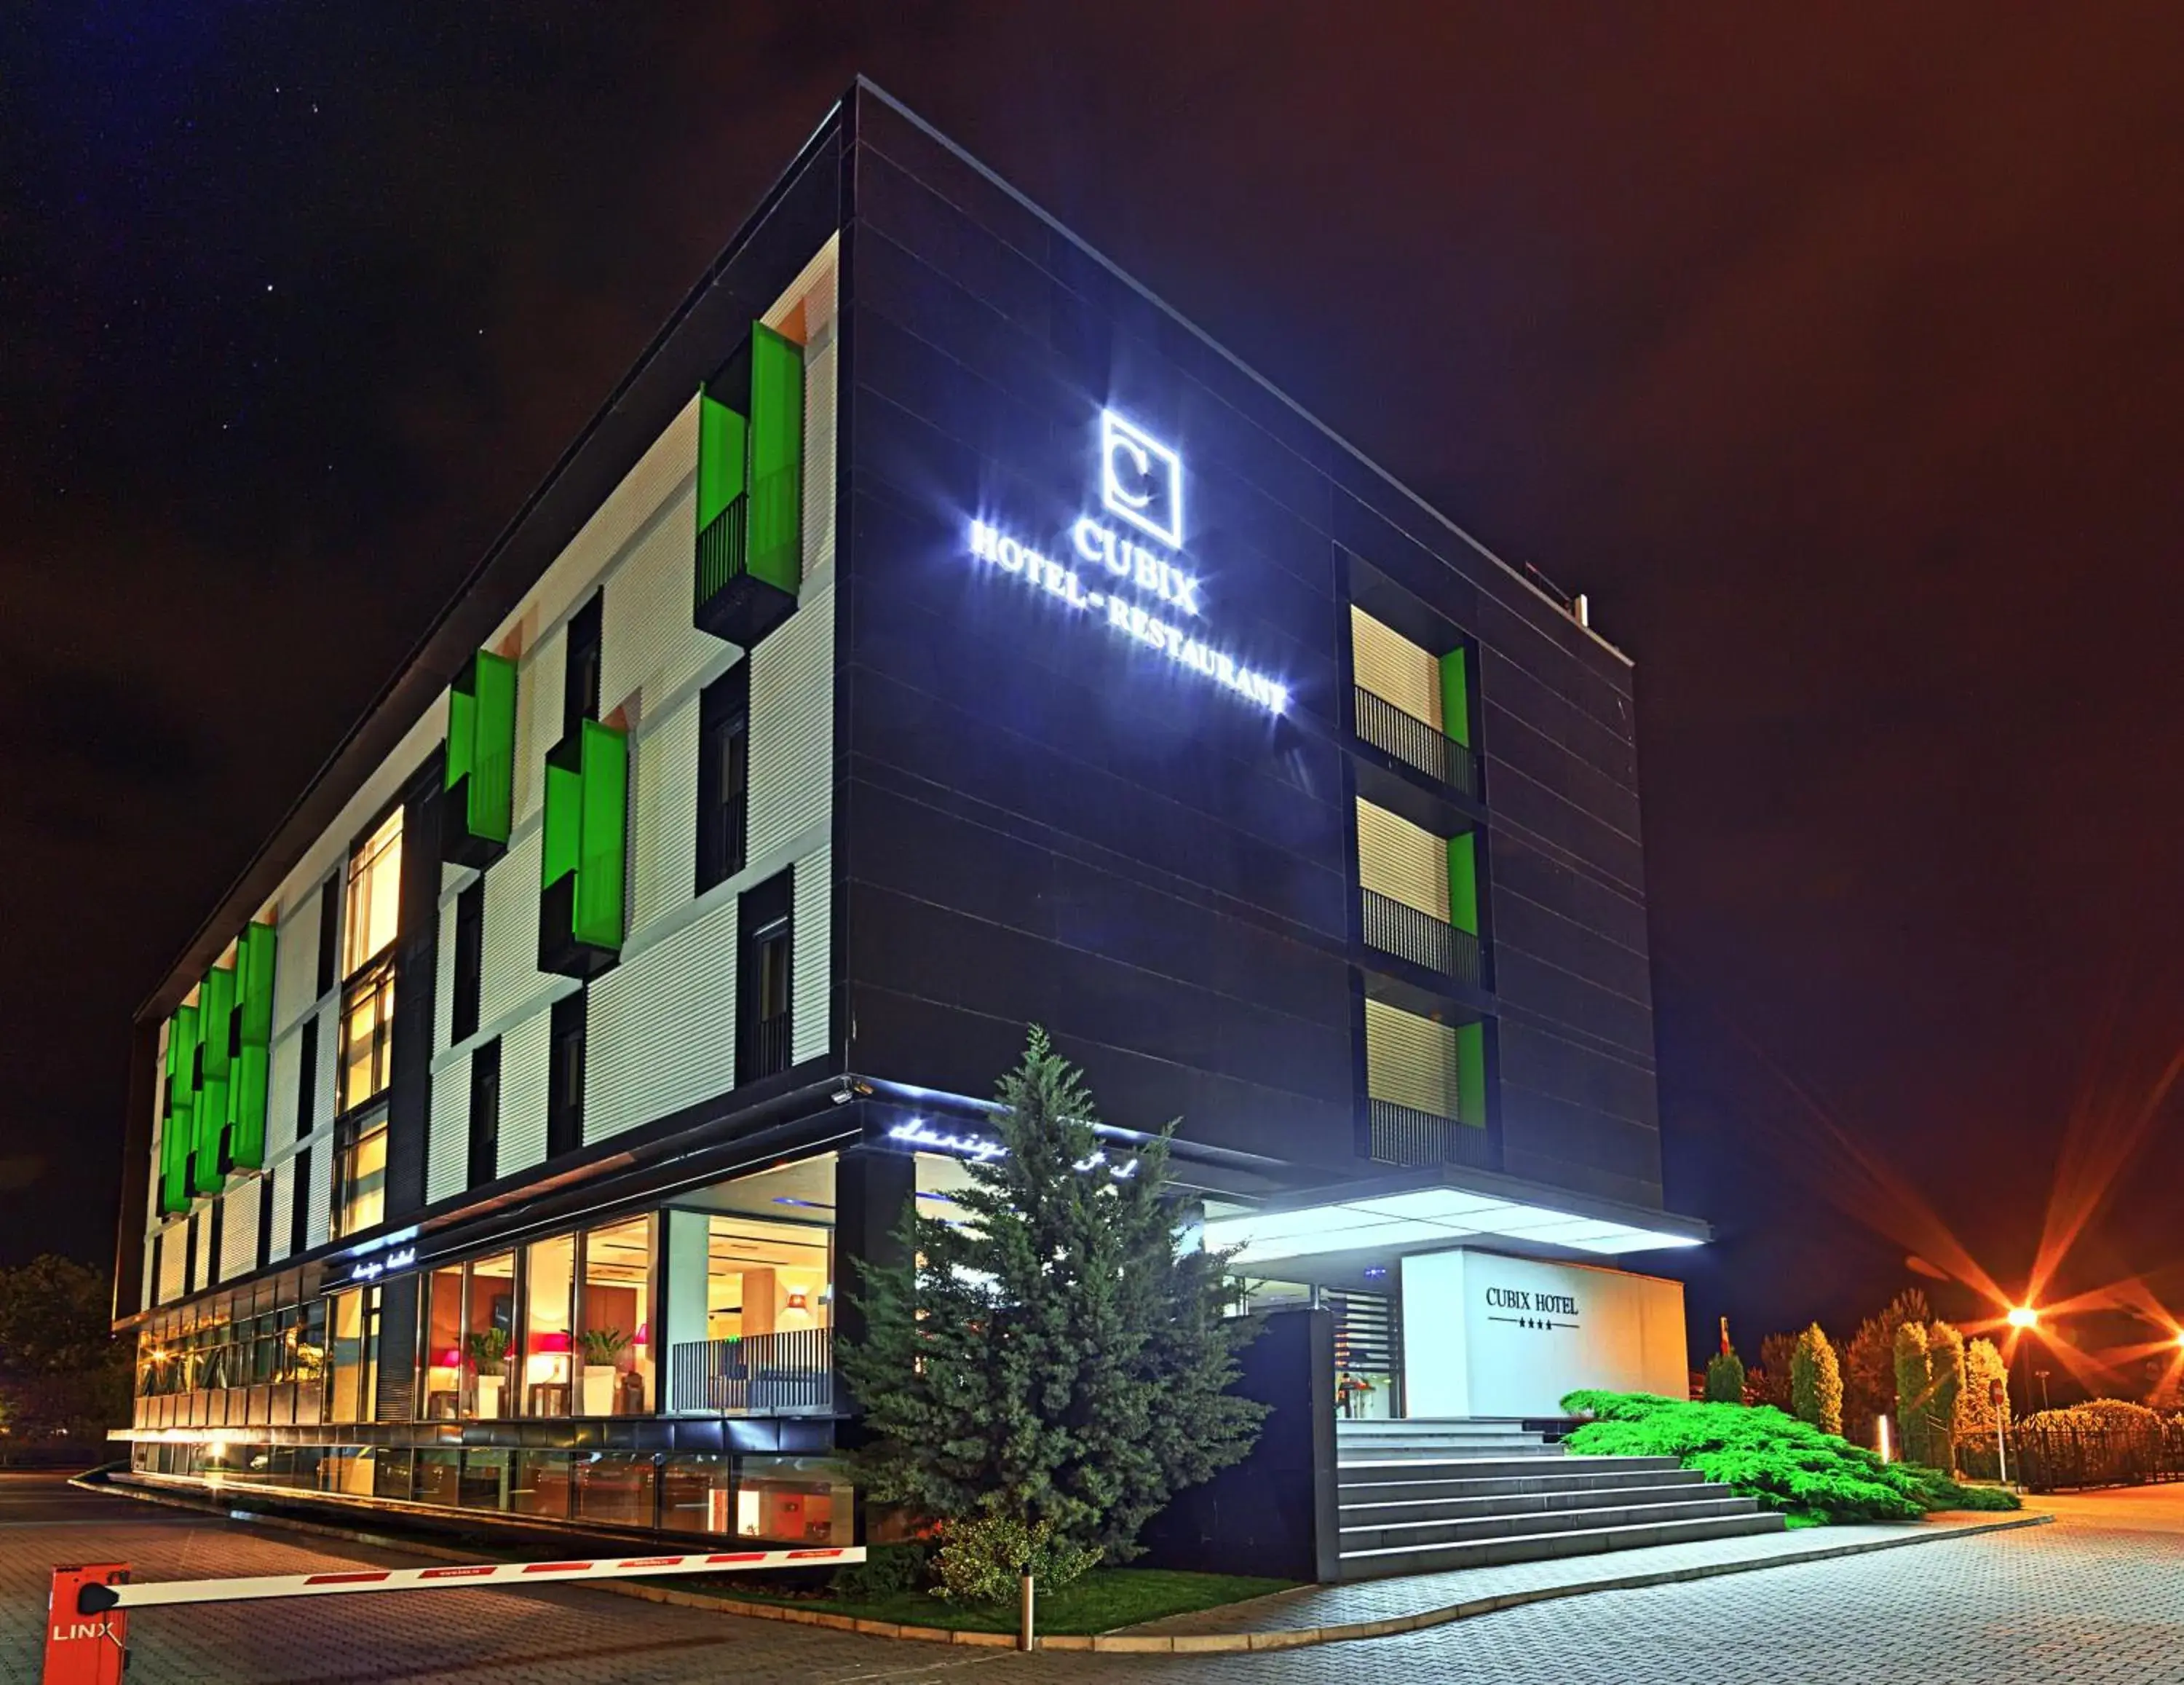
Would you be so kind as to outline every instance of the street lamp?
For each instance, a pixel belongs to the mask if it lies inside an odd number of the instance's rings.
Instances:
[[[2006,1323],[2019,1336],[2028,1336],[2037,1330],[2039,1320],[2037,1312],[2029,1303],[2010,1307],[2006,1313]],[[2016,1363],[2022,1371],[2030,1370],[2029,1339],[2021,1337],[2017,1342]],[[2024,1402],[2024,1414],[2031,1414],[2031,1390],[2029,1373],[2020,1375],[2020,1388]]]
[[[2011,1328],[2021,1331],[2027,1331],[2036,1328],[2038,1323],[2038,1314],[2031,1305],[2020,1305],[2009,1308],[2006,1320]],[[2179,1338],[2180,1343],[2184,1343],[2184,1333],[2180,1333]]]

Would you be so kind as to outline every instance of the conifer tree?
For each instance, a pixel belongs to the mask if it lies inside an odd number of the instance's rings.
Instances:
[[[1965,1350],[1961,1331],[1945,1321],[1936,1320],[1928,1331],[1930,1399],[1927,1411],[1928,1433],[1926,1461],[1947,1473],[1955,1470],[1955,1426],[1964,1375]]]
[[[1794,1414],[1826,1433],[1841,1434],[1843,1387],[1840,1368],[1832,1344],[1816,1322],[1798,1336],[1791,1363],[1791,1388]]]
[[[1897,1426],[1901,1440],[1900,1453],[1905,1459],[1923,1464],[1930,1461],[1927,1442],[1927,1413],[1932,1389],[1926,1330],[1917,1321],[1905,1321],[1897,1327],[1894,1341],[1894,1367],[1896,1381]]]
[[[1001,1080],[994,1126],[1002,1152],[968,1166],[972,1186],[955,1199],[960,1222],[910,1214],[902,1264],[868,1269],[860,1297],[866,1336],[839,1354],[844,1376],[862,1408],[867,1444],[856,1459],[873,1497],[908,1505],[930,1520],[1008,1522],[991,1536],[1044,1537],[1052,1560],[1128,1559],[1141,1527],[1178,1488],[1201,1481],[1248,1453],[1264,1409],[1227,1394],[1251,1325],[1223,1316],[1223,1258],[1178,1246],[1176,1210],[1166,1185],[1168,1134],[1128,1149],[1104,1145],[1081,1077],[1034,1027],[1021,1064]]]

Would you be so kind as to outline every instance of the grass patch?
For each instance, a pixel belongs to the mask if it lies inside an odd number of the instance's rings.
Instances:
[[[1038,1599],[1039,1630],[1060,1634],[1096,1634],[1146,1621],[1234,1603],[1289,1588],[1296,1582],[1279,1579],[1162,1570],[1095,1568],[1070,1586]],[[794,1596],[737,1583],[738,1576],[677,1576],[654,1583],[748,1600],[799,1607],[869,1620],[966,1631],[1014,1632],[1017,1616],[1013,1604],[965,1606],[950,1603],[923,1591],[907,1589],[859,1598],[828,1595]]]

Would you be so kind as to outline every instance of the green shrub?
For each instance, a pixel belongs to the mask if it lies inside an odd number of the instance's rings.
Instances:
[[[1816,1322],[1797,1337],[1790,1364],[1791,1414],[1828,1434],[1841,1435],[1843,1387],[1840,1368],[1834,1347]]]
[[[1930,1382],[1930,1392],[1926,1412],[1926,1456],[1923,1460],[1952,1473],[1955,1472],[1954,1429],[1963,1386],[1966,1348],[1960,1332],[1953,1325],[1937,1320],[1929,1329]]]
[[[1028,1523],[1017,1516],[988,1514],[946,1522],[931,1563],[939,1582],[935,1594],[955,1603],[999,1603],[1017,1597],[1021,1576],[1029,1571],[1041,1592],[1057,1590],[1072,1582],[1099,1560],[1099,1551],[1073,1545],[1058,1537],[1056,1524],[1047,1519]]]
[[[924,1588],[931,1576],[932,1547],[922,1540],[870,1546],[865,1561],[834,1571],[829,1582],[829,1595],[846,1599],[869,1600]]]
[[[1740,1408],[1717,1402],[1695,1403],[1653,1395],[1579,1391],[1561,1401],[1566,1413],[1592,1418],[1564,1442],[1574,1453],[1674,1456],[1684,1465],[1794,1518],[1836,1522],[1914,1520],[1935,1508],[2016,1507],[2012,1495],[1960,1487],[1931,1470],[1884,1463],[1875,1454],[1768,1406]]]
[[[1705,1392],[1708,1401],[1723,1403],[1741,1403],[1744,1397],[1745,1367],[1732,1348],[1716,1353],[1708,1363],[1705,1379]]]

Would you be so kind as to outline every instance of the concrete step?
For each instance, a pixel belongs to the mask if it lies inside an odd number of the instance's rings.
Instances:
[[[1341,1554],[1396,1548],[1418,1549],[1457,1543],[1748,1515],[1757,1512],[1757,1500],[1715,1488],[1711,1494],[1646,1498],[1608,1505],[1520,1514],[1509,1513],[1366,1526],[1355,1526],[1346,1513],[1339,1538]]]
[[[1579,1485],[1546,1491],[1479,1493],[1438,1493],[1399,1488],[1371,1489],[1375,1496],[1362,1502],[1346,1491],[1340,1501],[1340,1526],[1346,1527],[1580,1509],[1717,1495],[1721,1490],[1695,1474],[1678,1470],[1673,1473],[1647,1473],[1613,1483],[1600,1476]]]
[[[1618,1474],[1679,1466],[1674,1459],[1561,1456],[1512,1457],[1498,1454],[1478,1459],[1388,1459],[1339,1463],[1336,1472],[1339,1487],[1345,1489],[1356,1486],[1379,1484],[1414,1485],[1429,1481],[1537,1477],[1550,1475]]]
[[[1528,1467],[1523,1474],[1496,1477],[1419,1480],[1408,1478],[1397,1470],[1384,1470],[1384,1478],[1341,1483],[1339,1501],[1345,1505],[1383,1502],[1484,1498],[1546,1493],[1568,1493],[1686,1484],[1700,1481],[1702,1477],[1666,1459],[1631,1459],[1642,1466],[1629,1469],[1570,1470],[1552,1464]]]
[[[1756,1511],[1680,1520],[1656,1520],[1630,1525],[1530,1534],[1420,1548],[1396,1547],[1342,1553],[1338,1563],[1338,1577],[1346,1581],[1555,1559],[1644,1547],[1783,1532],[1786,1524],[1779,1512]]]

